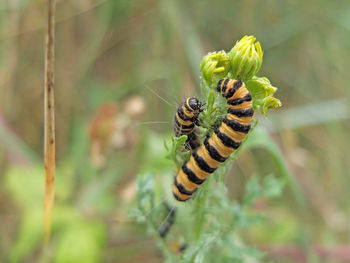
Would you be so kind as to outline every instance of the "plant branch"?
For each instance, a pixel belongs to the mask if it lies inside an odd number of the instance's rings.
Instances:
[[[48,8],[48,14],[46,40],[45,74],[44,101],[44,150],[45,172],[45,191],[44,202],[45,224],[44,232],[45,244],[47,244],[50,238],[52,210],[54,205],[54,189],[55,167],[55,124],[54,101],[54,41],[55,27],[54,29],[55,19],[55,0],[47,0]]]

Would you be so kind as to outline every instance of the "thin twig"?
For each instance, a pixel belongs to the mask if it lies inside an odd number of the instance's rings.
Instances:
[[[54,189],[55,167],[55,125],[54,102],[54,40],[55,6],[55,0],[48,0],[48,23],[46,39],[45,77],[44,98],[44,149],[45,171],[45,192],[44,201],[45,221],[44,236],[46,245],[49,241],[51,229],[51,223],[52,211],[54,203]]]

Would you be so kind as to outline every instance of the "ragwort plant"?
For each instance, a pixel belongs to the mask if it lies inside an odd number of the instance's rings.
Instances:
[[[249,227],[253,223],[261,221],[263,217],[252,212],[251,205],[256,199],[261,197],[270,198],[279,196],[286,181],[287,170],[276,146],[264,130],[257,128],[257,112],[267,113],[268,109],[281,107],[281,102],[273,96],[277,90],[266,77],[260,77],[256,76],[262,64],[263,53],[259,42],[252,36],[245,36],[235,44],[229,53],[222,51],[209,53],[203,58],[200,66],[201,74],[201,88],[206,106],[199,119],[202,140],[213,132],[214,128],[219,126],[227,111],[227,104],[224,98],[215,90],[219,80],[225,78],[239,79],[246,83],[246,87],[252,95],[255,112],[255,118],[252,124],[252,128],[240,147],[199,187],[192,200],[182,203],[175,201],[171,194],[174,172],[167,173],[160,179],[152,171],[140,175],[137,180],[138,187],[137,194],[137,208],[130,211],[130,216],[145,224],[149,233],[155,237],[157,244],[165,258],[165,262],[254,262],[264,255],[253,247],[246,245],[243,238],[239,233],[240,229]],[[263,147],[270,153],[283,176],[278,178],[270,174],[260,178],[256,175],[252,176],[247,183],[245,189],[245,194],[241,202],[230,200],[227,195],[228,190],[223,182],[226,169],[241,150],[256,147]],[[175,172],[190,158],[190,152],[185,150],[186,135],[179,137],[173,137],[165,143],[168,157],[175,165]],[[159,226],[166,221],[169,214],[161,204],[165,199],[176,211],[175,222],[166,236],[162,238],[158,231]]]

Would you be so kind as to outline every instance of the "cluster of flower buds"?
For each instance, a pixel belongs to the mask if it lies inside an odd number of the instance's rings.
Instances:
[[[262,66],[263,58],[263,52],[260,44],[254,36],[244,36],[241,40],[236,43],[229,53],[222,51],[209,53],[202,60],[200,69],[202,74],[202,77],[208,87],[214,89],[219,79],[226,78],[240,79],[246,83],[248,89],[252,95],[254,108],[261,108],[262,113],[266,114],[266,113],[269,108],[276,108],[281,106],[281,102],[273,96],[277,89],[271,85],[270,81],[265,77],[257,77],[256,75]]]

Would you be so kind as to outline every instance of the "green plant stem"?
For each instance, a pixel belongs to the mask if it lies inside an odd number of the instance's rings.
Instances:
[[[198,196],[194,201],[194,210],[193,214],[195,214],[193,226],[194,224],[194,229],[193,234],[194,232],[194,238],[195,242],[198,242],[202,234],[203,228],[205,221],[206,210],[208,202],[208,193],[207,189],[210,184],[210,176],[202,187],[200,194],[200,199]]]
[[[151,229],[152,233],[155,238],[157,242],[157,244],[166,258],[171,261],[167,261],[169,262],[175,262],[175,260],[173,254],[169,249],[164,238],[160,237],[159,232],[158,234],[158,229],[156,225],[150,218],[148,214],[143,211],[143,214],[145,218],[147,224]]]

